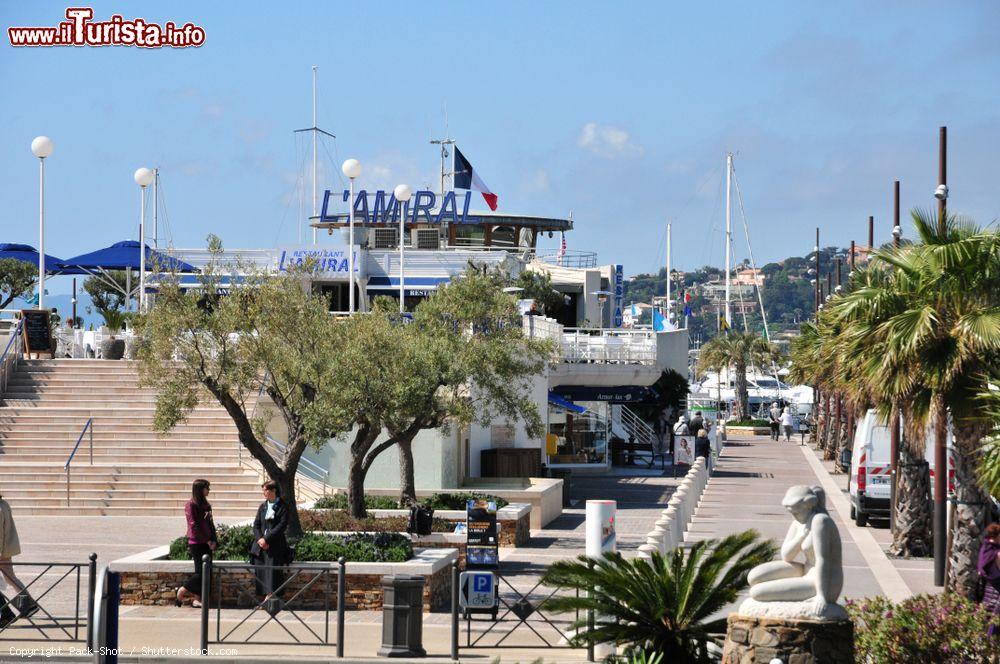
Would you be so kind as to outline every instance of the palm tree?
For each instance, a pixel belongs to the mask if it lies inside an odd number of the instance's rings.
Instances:
[[[575,560],[560,561],[550,565],[543,577],[543,583],[550,586],[579,591],[576,595],[555,596],[545,604],[555,612],[590,611],[605,618],[589,629],[585,618],[572,625],[576,632],[575,643],[613,643],[626,646],[628,651],[646,650],[660,653],[667,663],[699,663],[708,661],[707,644],[725,633],[726,618],[708,620],[711,616],[736,599],[741,590],[747,587],[747,574],[753,567],[773,559],[777,547],[769,540],[761,540],[757,531],[750,530],[721,539],[700,541],[686,551],[680,547],[664,557],[655,551],[651,560],[625,559],[620,553],[607,553],[596,560],[582,556]]]
[[[857,298],[856,304],[873,315],[860,326],[874,332],[867,381],[883,383],[897,397],[906,396],[902,412],[908,420],[906,428],[912,441],[907,447],[914,458],[922,458],[925,426],[932,421],[938,438],[945,436],[949,414],[954,425],[955,513],[947,588],[971,596],[976,584],[975,563],[987,517],[987,496],[976,480],[976,463],[983,440],[993,426],[982,410],[976,397],[988,389],[986,374],[1000,370],[1000,232],[984,232],[969,221],[951,215],[941,220],[916,210],[911,216],[922,243],[898,249],[876,252],[876,261],[885,265],[890,273],[884,287]],[[850,302],[854,293],[843,298]]]
[[[740,421],[748,419],[748,387],[746,374],[748,366],[767,366],[778,359],[779,355],[774,346],[761,337],[750,333],[738,333],[731,331],[725,335],[713,338],[703,346],[699,360],[699,371],[710,370],[719,372],[721,379],[721,373],[731,369],[735,377],[736,402],[734,412],[735,420]]]

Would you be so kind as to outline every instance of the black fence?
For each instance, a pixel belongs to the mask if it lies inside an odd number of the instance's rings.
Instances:
[[[344,643],[346,584],[345,559],[341,558],[337,563],[295,563],[280,567],[228,561],[214,562],[205,555],[202,577],[201,650],[207,652],[208,644],[254,643],[264,645],[336,645],[336,657],[343,657]],[[330,611],[336,611],[336,640],[330,641]],[[304,611],[309,611],[311,615],[322,612],[322,624],[307,621]],[[233,605],[239,613],[223,615],[223,607]],[[335,606],[330,606],[334,591],[336,595]],[[214,631],[210,626],[214,606]],[[276,641],[275,635],[286,637]]]
[[[466,612],[459,606],[460,574],[458,564],[452,564],[452,612],[451,657],[457,661],[461,649],[579,649],[570,643],[574,635],[571,625],[580,622],[580,614],[551,614],[545,606],[548,599],[570,592],[563,589],[543,585],[538,572],[531,570],[491,570],[496,584],[496,605],[493,610],[481,609]],[[594,649],[592,644],[587,644],[587,661],[594,661]],[[593,628],[594,618],[591,611],[585,617],[588,628]]]
[[[25,585],[23,591],[14,588],[10,578],[6,579],[10,595],[2,594],[0,601],[0,641],[16,642],[21,641],[86,642],[88,648],[92,647],[90,626],[93,622],[97,555],[92,553],[86,563],[38,562],[8,562],[4,567]]]

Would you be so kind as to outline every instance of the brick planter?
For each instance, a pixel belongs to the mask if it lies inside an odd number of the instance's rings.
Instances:
[[[392,574],[425,576],[424,611],[450,611],[451,563],[460,557],[455,548],[416,549],[413,559],[400,563],[346,563],[346,610],[381,610],[383,599],[381,577]],[[115,561],[109,565],[110,571],[121,572],[121,605],[173,605],[176,589],[193,574],[193,561],[165,560],[169,548],[165,546]],[[243,563],[222,561],[215,564],[217,569],[231,568],[221,574],[222,608],[250,607],[255,604],[253,576],[250,570],[242,569]],[[332,611],[336,606],[338,563],[329,563],[330,576],[317,581],[296,600],[291,608],[322,609],[328,605]],[[284,594],[287,601],[318,574],[306,570],[290,581]],[[213,588],[212,601],[216,601],[219,588]],[[306,566],[318,566],[324,563],[302,563]]]
[[[816,621],[753,617],[731,614],[728,618],[728,627],[722,660],[723,664],[769,664],[775,657],[788,664],[854,664],[854,630],[852,621]]]

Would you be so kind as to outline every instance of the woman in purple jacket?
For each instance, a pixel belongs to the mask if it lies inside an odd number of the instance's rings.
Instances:
[[[194,561],[195,572],[177,591],[175,604],[180,607],[183,601],[190,598],[194,607],[201,607],[202,570],[204,554],[210,555],[217,548],[217,534],[212,515],[212,508],[207,499],[210,489],[210,483],[204,479],[196,479],[192,485],[192,498],[185,506],[185,514],[187,525],[187,538],[189,551]]]
[[[984,541],[979,554],[977,569],[984,585],[984,590],[981,602],[994,617],[993,622],[989,630],[991,636],[1000,637],[1000,524],[993,523],[986,528]]]

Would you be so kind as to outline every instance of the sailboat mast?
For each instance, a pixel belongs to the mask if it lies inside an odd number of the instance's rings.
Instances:
[[[152,186],[153,200],[153,241],[154,249],[158,249],[158,181],[159,179],[158,168],[154,168],[153,173],[154,177]]]
[[[312,217],[315,221],[318,215],[317,180],[317,133],[314,129],[312,133]],[[317,74],[318,66],[312,65],[312,126],[315,130],[317,126]],[[315,246],[317,242],[317,229],[313,225],[312,234],[312,242]],[[349,203],[353,205],[353,200]]]
[[[731,316],[731,306],[730,302],[731,296],[731,249],[732,245],[731,212],[731,185],[732,163],[732,153],[727,153],[726,158],[726,213],[725,280],[725,320],[727,327],[731,327],[732,323]]]

